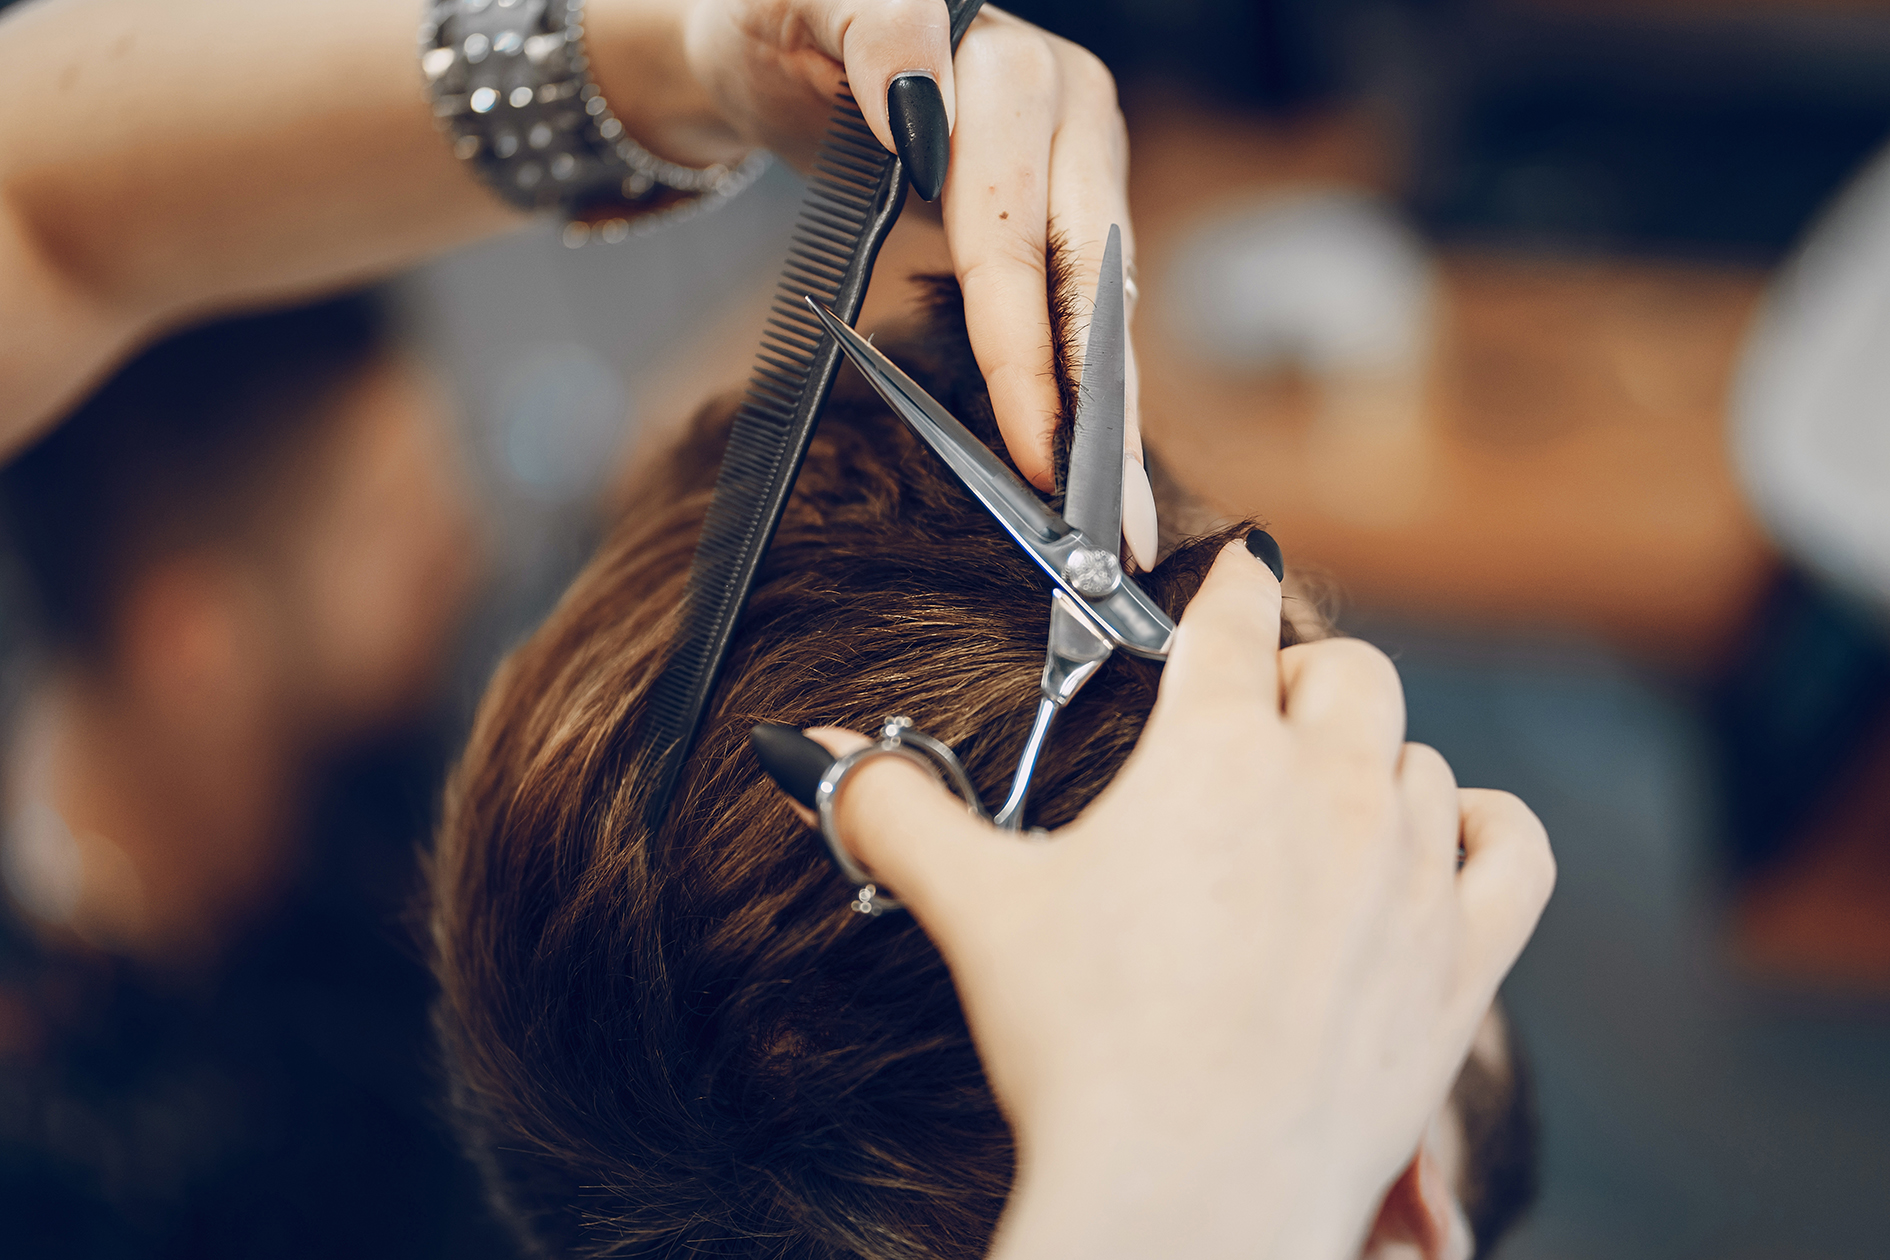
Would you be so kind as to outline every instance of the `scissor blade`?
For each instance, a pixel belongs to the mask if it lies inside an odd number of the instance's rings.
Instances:
[[[1110,226],[1095,299],[1079,393],[1063,514],[1065,521],[1101,546],[1115,552],[1121,549],[1126,397],[1126,331],[1120,226]]]
[[[1132,580],[1125,576],[1107,596],[1086,599],[1063,571],[1077,551],[1093,548],[1087,537],[1049,509],[984,444],[878,350],[810,296],[805,301],[849,358],[892,409],[943,461],[1030,558],[1051,578],[1092,633],[1139,656],[1165,660],[1175,629],[1172,619]]]
[[[1033,553],[1032,540],[1050,544],[1069,534],[1071,528],[1012,473],[987,446],[888,359],[850,327],[809,297],[807,301],[849,358],[881,396],[940,457],[1004,527]]]

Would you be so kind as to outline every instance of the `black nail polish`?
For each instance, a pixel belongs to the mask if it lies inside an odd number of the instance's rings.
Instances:
[[[815,807],[817,786],[835,759],[826,749],[794,727],[764,722],[751,730],[750,740],[763,769],[791,797],[810,809]]]
[[[949,165],[950,143],[948,123],[941,90],[934,78],[924,73],[910,72],[894,77],[889,86],[887,96],[888,119],[896,150],[903,162],[913,188],[928,202],[936,200],[943,188]]]
[[[1283,581],[1283,559],[1281,549],[1277,541],[1265,530],[1255,529],[1249,533],[1245,541],[1247,548],[1251,554],[1262,561],[1273,573],[1277,580]]]

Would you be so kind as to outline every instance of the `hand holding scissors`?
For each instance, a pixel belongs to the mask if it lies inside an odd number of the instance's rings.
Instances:
[[[1510,794],[1461,789],[1436,751],[1405,742],[1402,686],[1388,658],[1359,640],[1333,639],[1280,649],[1280,581],[1243,546],[1228,546],[1175,628],[1124,573],[1093,560],[1111,520],[1076,486],[1105,487],[1109,477],[1075,458],[1066,515],[1051,514],[976,439],[852,331],[829,319],[828,326],[886,400],[937,452],[1052,582],[1055,611],[1034,738],[1001,816],[1013,825],[1050,715],[1116,647],[1167,661],[1156,708],[1130,761],[1076,822],[1033,845],[992,827],[948,748],[941,751],[960,797],[885,751],[934,742],[891,722],[879,745],[844,730],[810,732],[834,758],[821,783],[822,828],[863,883],[855,909],[875,911],[879,882],[897,891],[948,960],[990,1080],[1018,1135],[1019,1176],[992,1255],[1343,1255],[1357,1248],[1375,1209],[1443,1100],[1499,984],[1530,935],[1555,879],[1547,838],[1531,811]],[[1107,311],[1092,330],[1078,445],[1108,427],[1096,400],[1112,389]]]
[[[1154,712],[1130,761],[1075,823],[1032,845],[974,819],[932,776],[887,756],[860,767],[836,802],[836,826],[858,860],[901,896],[948,961],[989,1078],[1018,1135],[1019,1174],[992,1256],[1342,1256],[1356,1251],[1376,1207],[1446,1095],[1493,994],[1530,935],[1555,878],[1542,825],[1509,794],[1459,789],[1441,756],[1404,740],[1401,684],[1382,652],[1342,638],[1278,649],[1280,586],[1238,543],[1227,548],[1180,620]],[[867,746],[854,732],[810,731],[835,756]]]
[[[865,339],[811,299],[807,303],[880,396],[939,457],[1052,582],[1050,627],[1036,716],[1009,793],[992,821],[1008,830],[1019,830],[1033,773],[1056,716],[1118,647],[1145,658],[1165,660],[1175,630],[1172,620],[1122,569],[1124,454],[1127,346],[1121,231],[1110,226],[1094,304],[1075,425],[1064,514],[1053,513],[964,426]],[[975,814],[988,816],[952,752],[901,720],[888,724],[881,752],[912,742],[943,765]],[[869,749],[831,770],[818,800],[831,844],[830,802],[840,780]],[[873,911],[897,905],[865,890],[863,879],[861,904]],[[836,843],[835,856],[850,876],[858,874]]]

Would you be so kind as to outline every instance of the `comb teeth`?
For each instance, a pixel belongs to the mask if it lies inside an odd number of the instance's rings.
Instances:
[[[905,177],[896,160],[881,149],[850,96],[842,96],[820,149],[743,403],[738,410],[692,565],[682,631],[651,694],[644,736],[663,758],[648,807],[653,827],[659,823],[715,682],[741,609],[766,550],[837,370],[840,352],[802,300],[809,295],[850,323],[856,318],[877,252],[903,204]]]
[[[664,670],[655,683],[638,737],[659,759],[644,809],[652,833],[658,832],[734,634],[735,625],[783,511],[840,363],[841,351],[803,301],[811,296],[849,324],[856,322],[876,257],[904,205],[906,175],[898,160],[883,152],[849,94],[843,90],[820,150],[745,400],[737,413],[691,568],[683,626]],[[984,0],[950,0],[951,46],[955,52]]]

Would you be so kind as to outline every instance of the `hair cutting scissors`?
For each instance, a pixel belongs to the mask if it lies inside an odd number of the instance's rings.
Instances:
[[[1126,385],[1126,317],[1119,227],[1111,225],[1088,336],[1062,515],[1052,511],[977,437],[865,339],[810,297],[807,301],[850,360],[892,409],[942,460],[1052,582],[1050,628],[1036,714],[1007,797],[995,816],[987,815],[973,793],[967,803],[1001,827],[1018,830],[1034,772],[1056,717],[1117,648],[1148,659],[1166,660],[1175,630],[1174,622],[1120,567]],[[948,748],[925,738],[926,751],[946,763],[963,795],[970,784]]]

